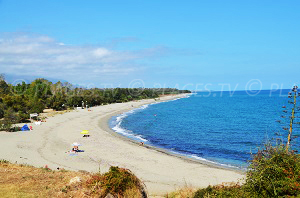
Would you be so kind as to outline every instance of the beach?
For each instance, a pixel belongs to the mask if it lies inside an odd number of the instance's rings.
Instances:
[[[32,131],[11,133],[3,132],[0,133],[0,159],[6,159],[13,163],[26,164],[42,167],[46,165],[52,169],[63,168],[69,170],[106,173],[110,166],[117,166],[129,169],[140,179],[144,182],[150,195],[162,195],[175,190],[186,186],[199,188],[222,183],[223,182],[236,182],[244,177],[243,173],[235,170],[231,170],[207,164],[202,163],[182,157],[173,155],[163,150],[142,146],[135,142],[112,131],[107,123],[111,117],[141,106],[150,103],[157,102],[153,99],[112,104],[90,108],[91,112],[84,109],[70,112],[49,118],[39,126],[28,124],[34,127]],[[77,142],[81,144],[80,149],[85,151],[74,155],[69,153],[72,147],[72,142]],[[185,97],[185,95],[176,95],[172,96],[161,97],[160,101],[171,100],[180,97]],[[85,138],[79,133],[83,130],[89,130],[90,137]]]

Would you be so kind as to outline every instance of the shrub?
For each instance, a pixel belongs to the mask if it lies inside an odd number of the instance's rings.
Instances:
[[[18,117],[17,113],[14,112],[12,108],[10,108],[6,110],[4,114],[4,118],[0,121],[0,131],[11,131],[12,126],[19,121],[19,117]]]
[[[0,159],[0,164],[9,164],[10,162],[8,160]]]
[[[5,119],[4,120],[0,120],[0,131],[10,131],[10,130],[12,126],[12,124],[9,120]]]
[[[91,179],[87,181],[87,185],[92,191],[92,193],[95,193],[100,195],[100,197],[106,197],[106,195],[110,193],[114,196],[119,197],[124,197],[125,194],[130,193],[133,197],[132,192],[137,192],[139,197],[147,197],[144,187],[144,186],[139,179],[128,170],[123,168],[115,167],[112,166],[108,172],[102,175],[100,174],[93,175]]]
[[[259,150],[257,154],[254,156],[248,171],[245,186],[245,190],[257,193],[262,196],[267,197],[294,196],[300,195],[300,159],[299,154],[296,154],[292,151],[286,151],[285,146],[279,146],[275,147],[268,145],[263,150]]]
[[[211,186],[207,186],[209,187],[202,189],[198,189],[200,190],[196,191],[193,197],[196,198],[214,198],[218,197],[227,198],[233,197],[246,198],[250,197],[254,198],[256,196],[251,195],[251,193],[247,192],[244,191],[242,186],[240,184],[236,183],[232,183],[228,185],[220,184],[222,185]]]
[[[254,155],[248,170],[245,183],[241,186],[237,184],[228,186],[221,185],[215,186],[210,186],[204,189],[199,189],[194,195],[195,198],[210,197],[249,197],[253,198],[260,197],[266,198],[281,197],[300,197],[300,155],[295,153],[294,151],[287,151],[283,145],[274,147],[270,145],[266,145],[264,149],[258,151],[258,153]]]
[[[15,126],[13,127],[12,127],[7,131],[12,132],[16,132],[21,131],[21,127]]]

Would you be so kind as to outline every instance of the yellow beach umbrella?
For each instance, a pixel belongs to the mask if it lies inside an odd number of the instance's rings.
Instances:
[[[80,133],[83,134],[88,134],[90,132],[88,130],[84,130]]]

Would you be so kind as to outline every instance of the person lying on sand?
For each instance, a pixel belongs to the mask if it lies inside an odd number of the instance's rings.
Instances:
[[[72,149],[72,151],[76,153],[77,152],[79,151],[78,146],[74,146]]]

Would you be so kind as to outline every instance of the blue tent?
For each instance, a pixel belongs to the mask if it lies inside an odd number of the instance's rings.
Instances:
[[[21,131],[29,131],[30,130],[27,124],[25,124],[21,129]]]

